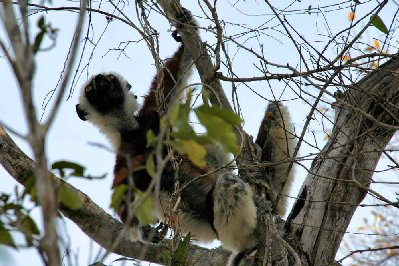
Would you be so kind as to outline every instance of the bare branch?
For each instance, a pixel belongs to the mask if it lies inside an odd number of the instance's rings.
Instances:
[[[84,0],[79,4],[81,4],[75,30],[70,53],[69,57],[61,83],[58,89],[58,92],[56,96],[53,108],[51,108],[51,112],[47,120],[43,126],[45,134],[51,125],[57,113],[66,90],[66,86],[71,76],[70,74],[72,71],[79,45],[82,28],[84,24],[84,19],[88,2],[88,0]]]

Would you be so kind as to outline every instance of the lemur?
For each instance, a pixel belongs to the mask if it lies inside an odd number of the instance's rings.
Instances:
[[[117,74],[109,73],[98,74],[91,78],[83,87],[76,110],[79,117],[84,121],[88,120],[98,127],[110,140],[117,153],[115,166],[113,187],[128,183],[129,170],[128,161],[133,170],[133,183],[136,188],[142,191],[146,191],[152,179],[145,169],[135,170],[144,164],[152,149],[147,146],[146,132],[151,129],[155,134],[159,133],[160,125],[160,118],[157,108],[156,96],[160,91],[168,106],[178,97],[180,91],[186,85],[191,69],[193,61],[189,54],[185,52],[184,45],[181,45],[172,57],[165,62],[164,66],[154,78],[149,92],[140,108],[134,95],[129,93],[130,86],[126,80]],[[254,246],[255,242],[254,230],[256,226],[256,209],[251,188],[229,171],[217,172],[214,171],[230,162],[230,155],[224,152],[219,145],[207,145],[207,152],[208,166],[203,169],[196,167],[186,158],[182,157],[182,161],[177,178],[180,184],[189,184],[181,192],[181,199],[178,211],[178,217],[180,228],[183,233],[191,233],[197,240],[205,242],[217,239],[221,241],[226,248],[238,252]],[[161,181],[161,207],[168,207],[163,205],[174,191],[175,174],[171,166],[167,166],[163,173]],[[134,200],[134,192],[130,199],[122,203],[119,213],[122,221],[126,222],[128,218],[128,202]],[[145,238],[145,234],[138,225],[137,219],[133,219],[134,229],[132,235],[133,240]],[[159,211],[158,216],[162,221],[165,211]],[[184,12],[183,16],[187,18],[189,13]],[[193,179],[201,174],[205,177]]]
[[[77,114],[81,120],[91,122],[101,130],[109,139],[117,153],[115,162],[113,188],[123,184],[133,185],[137,190],[146,191],[151,182],[152,178],[143,166],[153,151],[153,147],[148,147],[146,135],[148,130],[152,130],[157,135],[160,131],[160,124],[159,105],[157,101],[157,95],[164,99],[164,103],[168,106],[178,99],[181,92],[186,85],[191,72],[194,59],[185,51],[183,42],[172,57],[165,62],[162,68],[154,77],[149,92],[145,97],[141,108],[137,101],[137,97],[129,92],[131,87],[125,79],[116,73],[103,73],[95,75],[83,86],[76,109]],[[183,234],[190,233],[197,241],[208,242],[218,238],[224,247],[233,252],[231,263],[235,265],[239,265],[239,260],[235,260],[235,255],[256,246],[255,230],[257,221],[257,212],[251,187],[245,183],[229,170],[222,168],[231,162],[230,154],[226,153],[219,144],[206,145],[207,155],[207,166],[203,168],[196,167],[186,156],[179,156],[180,162],[178,173],[169,163],[164,169],[160,182],[160,210],[153,210],[161,221],[165,219],[165,214],[171,213],[170,199],[175,190],[175,182],[185,186],[180,192],[180,201],[177,211],[177,216],[179,227]],[[139,225],[137,218],[129,216],[131,204],[135,197],[131,189],[120,206],[119,215],[123,222],[129,222],[132,227],[131,240],[147,240],[148,234],[147,227]],[[196,25],[188,10],[184,10],[176,16],[179,22]],[[180,36],[174,34],[175,40],[181,42]]]
[[[274,191],[281,191],[280,195],[273,195],[274,207],[275,213],[281,216],[284,216],[287,206],[287,194],[292,184],[294,171],[292,169],[292,165],[289,159],[292,159],[296,145],[296,139],[294,135],[294,131],[289,114],[288,108],[279,102],[275,101],[270,103],[267,107],[264,117],[261,123],[255,143],[258,144],[261,149],[260,156],[262,162],[275,163],[265,168],[266,174],[269,179],[271,194]]]

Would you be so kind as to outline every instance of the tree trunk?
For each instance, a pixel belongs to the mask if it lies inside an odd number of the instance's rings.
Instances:
[[[395,132],[398,123],[399,85],[398,75],[399,65],[399,60],[392,59],[377,70],[367,76],[339,97],[335,106],[335,124],[329,140],[325,147],[315,159],[300,192],[297,200],[287,220],[286,231],[289,235],[301,243],[310,265],[327,265],[333,262],[335,256],[345,232],[357,207],[369,191],[372,176],[383,151]]]

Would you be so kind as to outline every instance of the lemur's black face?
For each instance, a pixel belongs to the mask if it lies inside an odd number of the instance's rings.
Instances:
[[[122,85],[119,79],[115,76],[111,74],[107,75],[99,74],[93,78],[89,84],[84,88],[84,94],[89,104],[98,112],[103,115],[107,114],[117,109],[122,107],[125,100],[125,91],[130,89],[130,85],[127,83],[127,88],[123,88],[124,84]],[[81,120],[86,121],[89,113],[83,108],[82,108],[81,104],[76,104],[76,110],[77,114]]]

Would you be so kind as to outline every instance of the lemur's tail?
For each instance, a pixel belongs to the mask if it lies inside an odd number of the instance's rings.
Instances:
[[[287,199],[287,195],[293,181],[292,158],[296,144],[293,126],[290,119],[288,108],[279,102],[271,102],[267,108],[259,130],[256,142],[261,148],[261,159],[262,161],[274,163],[273,165],[266,167],[266,171],[269,176],[271,185],[271,190],[280,192],[275,198],[277,203],[275,207],[277,214],[284,215],[286,209]]]

